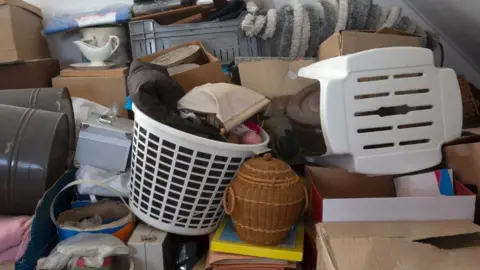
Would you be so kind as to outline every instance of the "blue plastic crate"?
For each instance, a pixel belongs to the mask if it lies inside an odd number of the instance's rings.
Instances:
[[[244,16],[238,18],[233,20],[205,22],[175,25],[161,25],[152,20],[131,21],[129,24],[131,44],[133,59],[135,59],[178,45],[196,40],[201,40],[206,50],[226,64],[230,63],[237,56],[247,56],[251,57],[264,56],[269,56],[264,42],[259,38],[250,38],[246,37],[240,27],[242,21]]]

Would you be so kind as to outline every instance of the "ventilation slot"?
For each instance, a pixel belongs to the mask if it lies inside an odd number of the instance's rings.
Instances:
[[[410,90],[407,90],[397,91],[393,94],[398,95],[406,95],[415,94],[428,93],[429,91],[429,89],[414,89]]]
[[[396,144],[392,143],[384,143],[382,144],[365,145],[363,148],[363,149],[367,150],[383,148],[393,147]]]
[[[421,127],[430,126],[434,123],[432,122],[421,122],[419,123],[415,123],[399,125],[398,128],[399,129],[403,129],[414,128]]]
[[[399,143],[400,146],[413,145],[418,144],[422,144],[427,143],[431,140],[427,139],[418,139],[420,140],[415,140],[403,141]]]
[[[369,94],[359,95],[354,96],[354,98],[355,100],[364,99],[374,98],[381,97],[389,96],[390,93],[386,92],[382,92],[382,93]]]
[[[423,76],[423,73],[408,73],[406,74],[398,74],[393,76],[394,79],[406,78],[415,77],[419,77]]]
[[[358,112],[354,113],[354,116],[358,117],[361,116],[366,116],[377,115],[381,117],[397,115],[404,115],[412,111],[418,111],[431,109],[434,107],[431,105],[427,105],[417,106],[411,107],[407,105],[401,105],[403,106],[383,107],[382,107],[378,109],[379,110]]]
[[[386,131],[391,130],[394,128],[391,126],[386,126],[384,127],[367,128],[359,129],[356,131],[359,133],[369,133],[373,132]]]
[[[374,76],[372,77],[362,77],[357,79],[358,82],[368,82],[372,81],[387,80],[388,78],[388,76]]]

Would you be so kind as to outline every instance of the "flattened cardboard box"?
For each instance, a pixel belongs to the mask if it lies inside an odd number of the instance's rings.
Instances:
[[[40,9],[32,5],[20,0],[0,0],[0,62],[8,62],[20,60],[29,60],[49,58],[49,53],[46,41],[42,34],[42,13]]]
[[[318,59],[322,60],[334,57],[358,52],[376,48],[404,46],[413,47],[421,47],[421,38],[417,36],[411,35],[389,28],[383,28],[376,32],[352,31],[348,30],[334,33],[334,34],[320,45],[318,51]]]
[[[193,41],[191,42],[175,46],[165,50],[139,58],[139,60],[149,63],[158,57],[179,48],[191,45],[199,45],[202,51],[203,57],[198,61],[199,67],[190,70],[175,74],[171,77],[174,79],[183,87],[186,92],[196,87],[208,83],[212,83],[227,82],[228,80],[227,76],[223,73],[220,60],[215,57],[206,51],[203,45],[200,41]]]
[[[318,223],[316,227],[317,235],[316,244],[318,252],[317,257],[317,269],[328,270],[448,270],[456,269],[473,270],[479,269],[479,262],[480,248],[479,243],[473,244],[468,241],[456,241],[456,247],[449,249],[443,249],[427,243],[414,242],[414,240],[444,236],[457,236],[457,240],[461,239],[461,234],[480,232],[480,227],[468,221],[462,220],[452,221],[390,222],[336,222]]]

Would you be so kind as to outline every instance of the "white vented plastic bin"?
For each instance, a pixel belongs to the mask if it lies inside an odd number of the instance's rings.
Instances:
[[[130,190],[130,206],[135,215],[149,225],[164,231],[184,235],[201,235],[213,232],[223,216],[222,198],[225,188],[230,185],[240,166],[246,159],[258,154],[268,151],[269,135],[262,130],[262,144],[248,145],[233,144],[215,141],[203,138],[180,131],[153,120],[133,105],[135,116],[132,155]]]
[[[153,20],[130,21],[129,26],[133,59],[135,59],[178,45],[196,40],[201,40],[206,50],[219,59],[225,64],[229,64],[237,56],[246,56],[250,57],[263,56],[267,56],[265,45],[263,41],[259,38],[247,38],[241,30],[240,26],[244,16],[232,20],[205,22],[175,25],[161,25]]]
[[[429,49],[408,47],[391,47],[371,50],[324,60],[299,70],[299,76],[320,80],[321,85],[320,104],[320,116],[322,130],[327,148],[327,152],[324,156],[311,158],[312,162],[342,167],[351,171],[369,174],[402,174],[428,168],[441,162],[441,146],[444,142],[460,136],[462,124],[462,106],[459,86],[454,70],[446,68],[435,68],[433,54]]]

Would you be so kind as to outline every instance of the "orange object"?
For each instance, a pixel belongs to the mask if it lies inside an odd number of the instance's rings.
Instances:
[[[132,218],[132,220],[122,228],[114,233],[113,232],[113,236],[114,236],[125,242],[127,242],[129,239],[135,227],[135,222]]]

